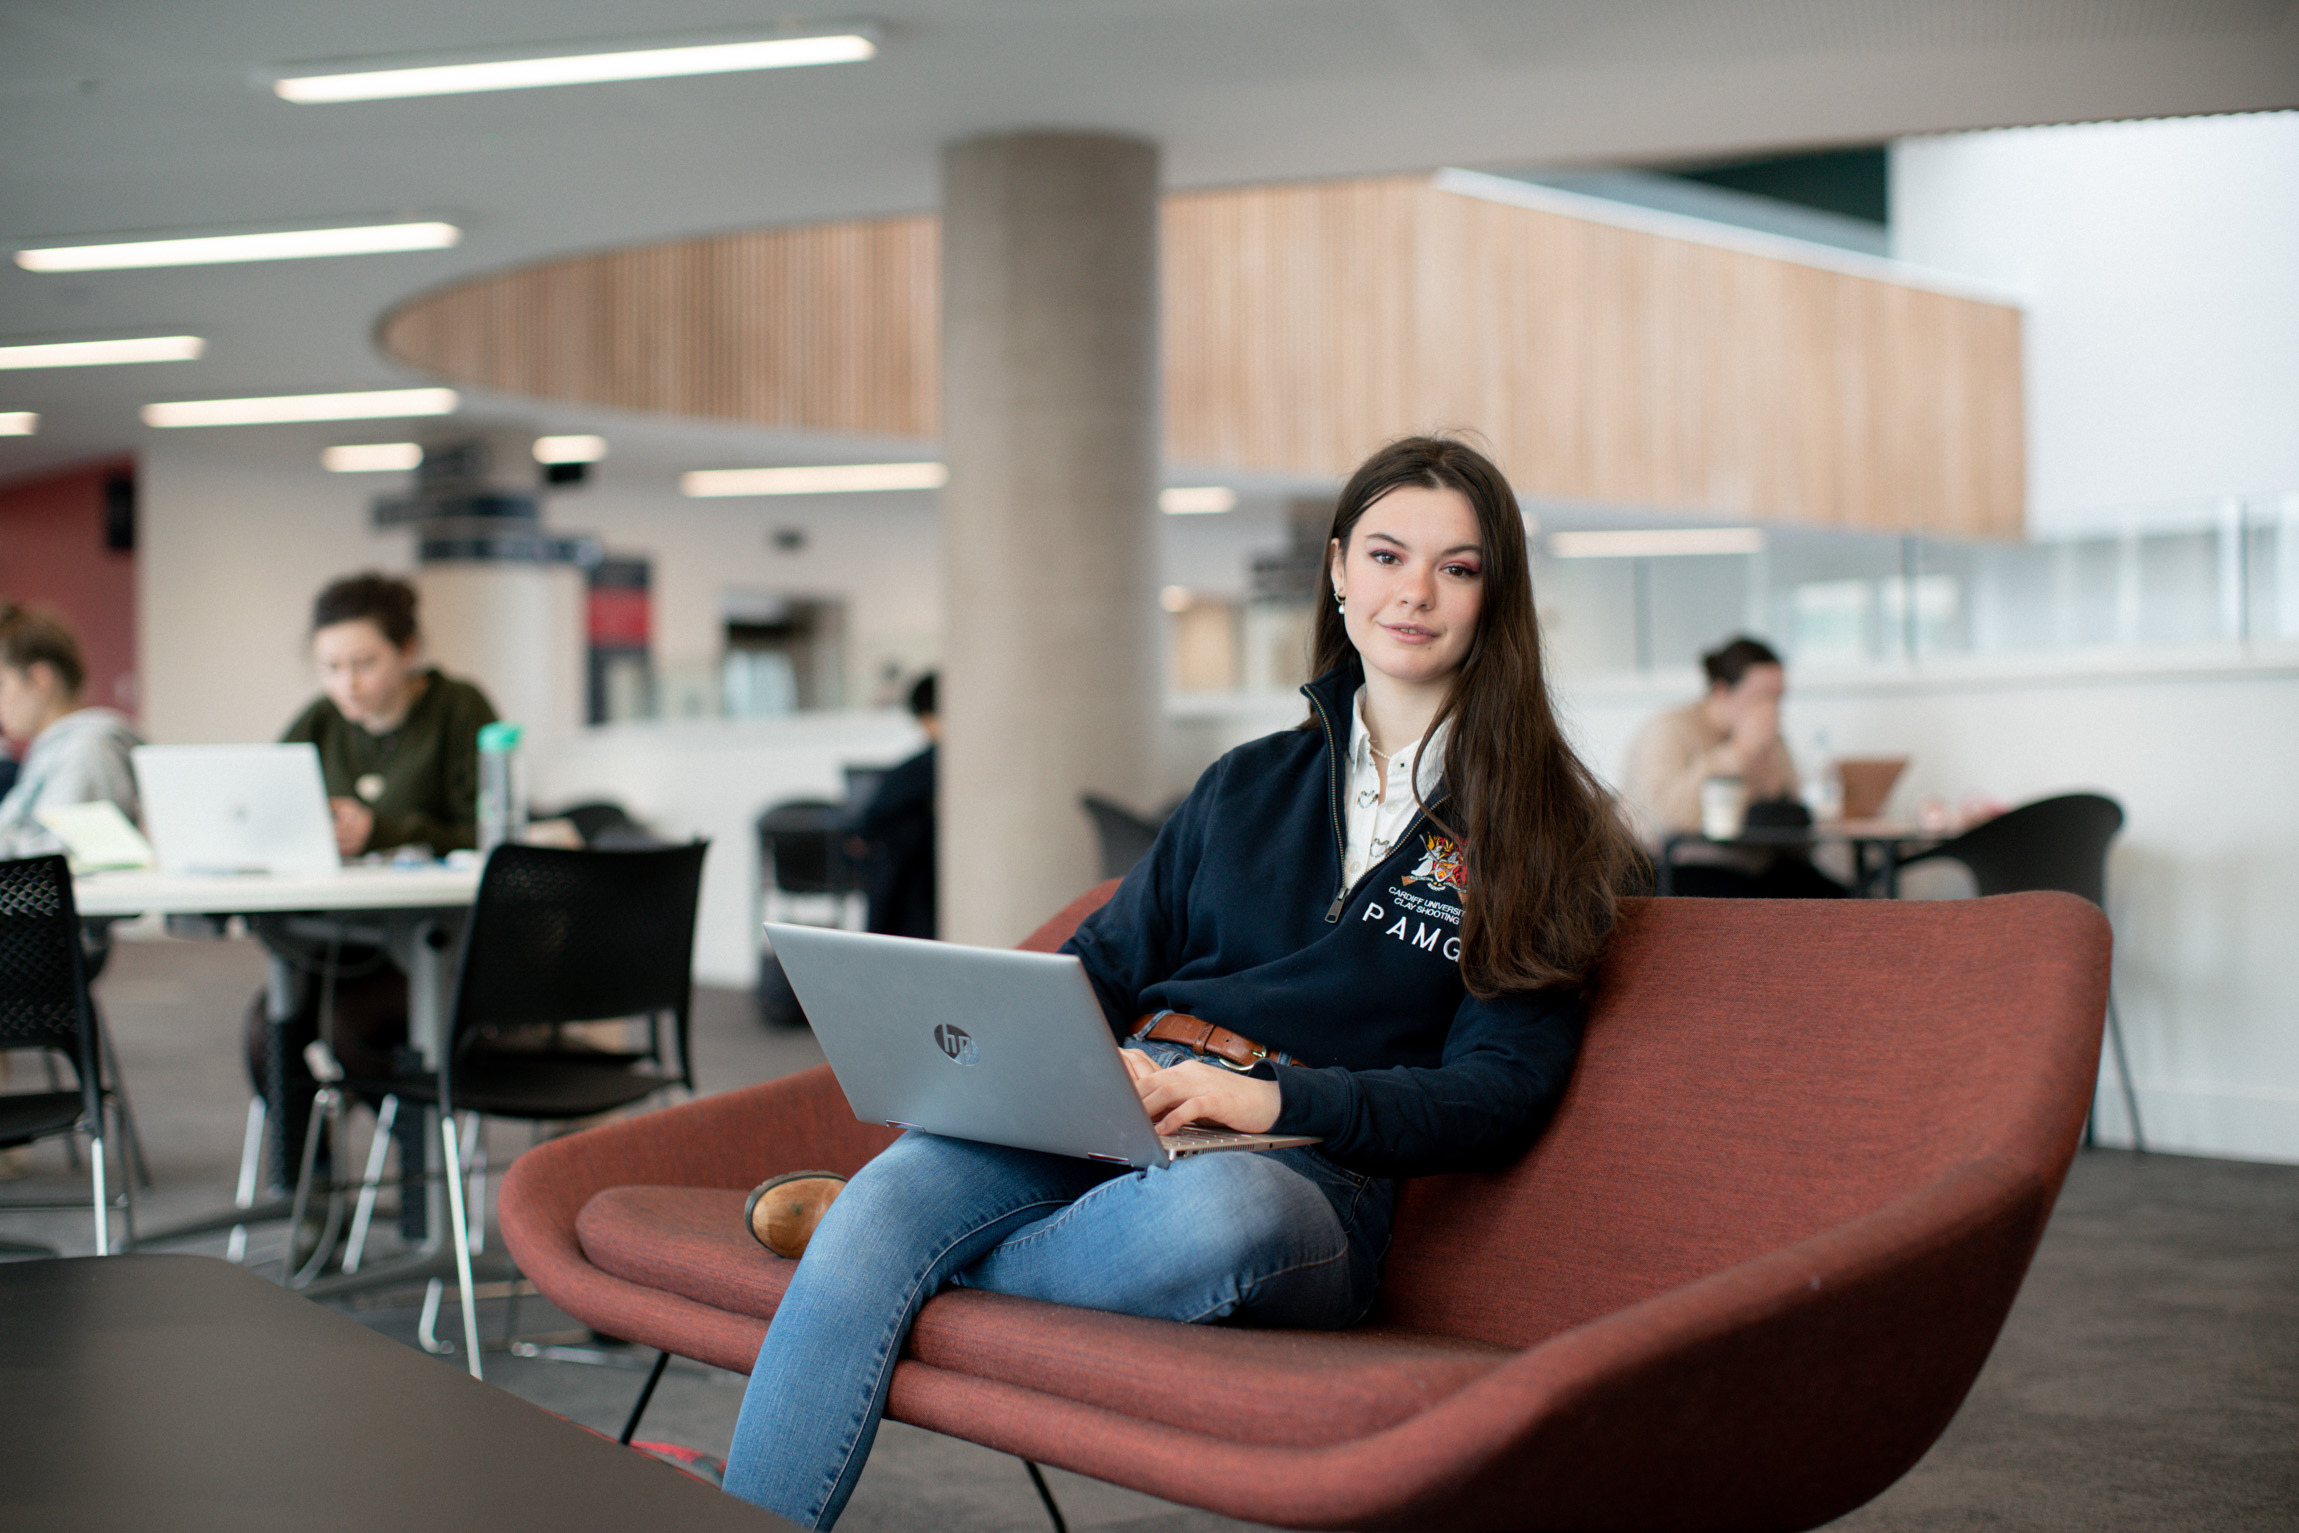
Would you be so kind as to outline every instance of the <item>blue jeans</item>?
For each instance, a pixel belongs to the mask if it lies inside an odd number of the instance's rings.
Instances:
[[[810,1529],[831,1528],[858,1482],[886,1404],[896,1357],[921,1307],[945,1282],[1076,1306],[1190,1323],[1238,1319],[1272,1327],[1338,1328],[1360,1320],[1371,1304],[1390,1230],[1394,1184],[1345,1171],[1310,1149],[1207,1153],[1145,1171],[912,1131],[863,1168],[827,1212],[789,1284],[751,1374],[728,1458],[725,1489]],[[1183,1054],[1167,1045],[1150,1046],[1163,1061]]]

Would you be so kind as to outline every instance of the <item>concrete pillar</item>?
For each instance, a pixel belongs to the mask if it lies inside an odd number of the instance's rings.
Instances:
[[[1079,798],[1086,790],[1145,807],[1155,786],[1160,680],[1154,589],[1155,502],[1160,452],[1158,324],[1158,154],[1153,144],[1094,133],[1025,132],[950,146],[942,161],[943,444],[950,477],[941,497],[946,594],[940,780],[940,932],[947,940],[1010,945],[1098,878],[1098,852]]]

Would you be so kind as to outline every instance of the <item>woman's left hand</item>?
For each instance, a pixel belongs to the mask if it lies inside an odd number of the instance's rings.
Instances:
[[[1275,1081],[1263,1080],[1196,1060],[1186,1060],[1160,1069],[1142,1050],[1129,1048],[1120,1051],[1146,1110],[1159,1133],[1170,1133],[1199,1122],[1248,1133],[1267,1132],[1276,1121],[1281,1104],[1280,1089]]]

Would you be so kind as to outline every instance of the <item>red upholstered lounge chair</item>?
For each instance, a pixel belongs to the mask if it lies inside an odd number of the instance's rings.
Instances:
[[[1929,903],[1655,900],[1632,907],[1601,971],[1580,1068],[1552,1128],[1507,1172],[1420,1179],[1406,1186],[1374,1321],[1342,1334],[1180,1326],[961,1290],[929,1302],[894,1379],[892,1417],[1230,1516],[1303,1528],[1804,1529],[1838,1516],[1885,1489],[1926,1451],[1960,1405],[2013,1300],[2077,1142],[2097,1065],[2110,933],[2097,908],[2066,894]],[[858,1167],[890,1134],[854,1121],[828,1071],[819,1070],[575,1134],[529,1152],[507,1174],[499,1210],[518,1264],[558,1305],[601,1330],[735,1370],[749,1368],[790,1268],[754,1245],[740,1218],[745,1189],[778,1169]],[[1069,907],[1026,945],[1052,947],[1109,886]]]

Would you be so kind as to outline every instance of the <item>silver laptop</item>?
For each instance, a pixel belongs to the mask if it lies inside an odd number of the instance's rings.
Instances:
[[[1161,1137],[1142,1105],[1081,963],[1074,956],[976,948],[922,940],[768,923],[768,939],[857,1118],[957,1137],[1147,1168],[1211,1150],[1263,1150],[1317,1143],[1314,1138],[1193,1128]]]
[[[265,745],[169,745],[136,747],[132,754],[145,827],[163,873],[308,875],[332,873],[341,867],[317,749],[309,743]]]

